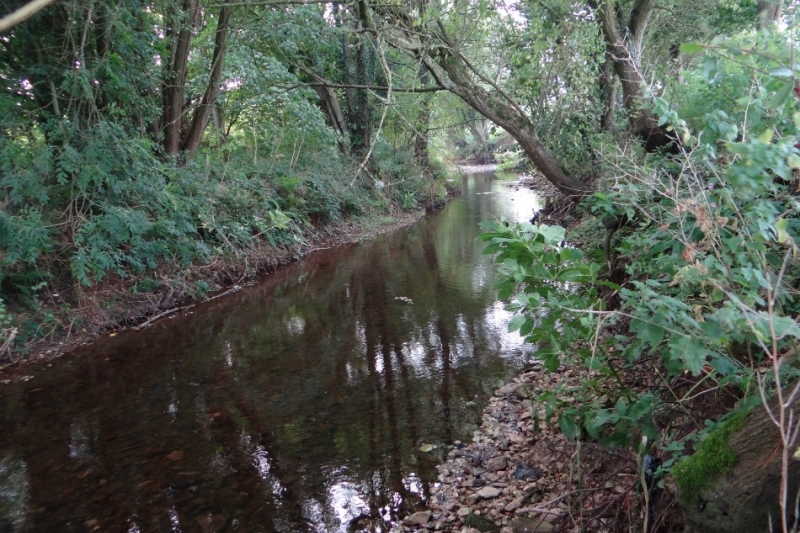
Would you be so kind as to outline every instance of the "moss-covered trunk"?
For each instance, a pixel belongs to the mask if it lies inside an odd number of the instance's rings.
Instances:
[[[725,449],[706,450],[711,461],[731,451],[734,455],[732,463],[726,472],[710,472],[701,486],[688,487],[681,476],[676,475],[679,485],[679,502],[685,514],[688,532],[698,533],[742,533],[780,531],[780,496],[782,461],[782,445],[779,431],[764,408],[760,406],[755,409],[730,433],[729,438],[718,440],[718,446]],[[795,502],[800,478],[800,460],[790,460],[788,502]],[[685,465],[693,471],[688,474],[696,476],[703,465],[691,461]]]

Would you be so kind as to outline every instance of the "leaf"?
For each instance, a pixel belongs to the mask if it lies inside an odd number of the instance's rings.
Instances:
[[[519,330],[525,323],[529,319],[524,315],[515,315],[510,321],[508,325],[508,331],[513,332]]]
[[[769,109],[775,109],[783,105],[789,98],[793,91],[794,87],[794,82],[789,82],[784,84],[784,86],[774,94],[772,96],[764,105]]]
[[[597,280],[597,285],[603,286],[611,289],[617,291],[621,290],[623,288],[619,285],[605,280]]]
[[[423,453],[428,453],[434,450],[434,446],[430,444],[424,444],[420,446],[420,451],[425,452]]]
[[[566,282],[585,283],[591,280],[591,276],[585,267],[570,267],[560,272],[557,276],[557,281],[562,282]]]
[[[559,427],[562,432],[567,438],[568,440],[573,441],[576,439],[580,432],[580,426],[573,421],[570,417],[563,413],[559,415],[558,422]]]
[[[779,78],[792,78],[794,74],[791,68],[781,67],[783,68],[778,68],[772,69],[769,73],[771,76]]]
[[[551,244],[557,244],[561,242],[565,239],[565,228],[558,226],[550,226],[542,224],[540,225],[538,230],[541,235],[545,238],[546,243]]]
[[[767,128],[762,134],[758,136],[758,140],[763,143],[766,144],[770,144],[774,136],[774,132],[772,128]]]
[[[682,53],[689,54],[695,54],[702,53],[705,49],[704,45],[697,43],[682,43],[679,48]]]
[[[777,239],[779,243],[783,244],[791,241],[792,239],[786,230],[788,225],[788,220],[785,218],[781,218],[775,222],[775,227],[777,234]]]

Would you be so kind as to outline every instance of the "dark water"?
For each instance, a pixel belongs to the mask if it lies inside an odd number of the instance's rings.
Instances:
[[[126,333],[38,373],[28,382],[0,387],[0,532],[290,532],[385,531],[401,516],[423,506],[436,477],[435,464],[454,440],[467,438],[477,425],[483,405],[495,387],[525,364],[525,350],[517,336],[505,333],[509,316],[493,292],[494,267],[475,240],[478,221],[499,217],[527,219],[538,201],[529,191],[514,192],[488,173],[464,177],[464,195],[418,224],[365,243],[322,251],[265,279],[261,284],[195,309],[193,314],[166,320],[145,331]],[[424,444],[436,445],[433,453],[420,451]]]

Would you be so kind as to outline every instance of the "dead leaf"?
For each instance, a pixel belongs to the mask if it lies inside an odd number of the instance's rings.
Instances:
[[[168,459],[174,462],[181,461],[183,460],[185,455],[183,451],[181,450],[176,450],[167,455]]]

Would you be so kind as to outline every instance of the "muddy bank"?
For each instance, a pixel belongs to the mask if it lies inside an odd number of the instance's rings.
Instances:
[[[33,370],[38,363],[45,363],[68,354],[79,346],[84,346],[120,331],[131,328],[144,328],[160,320],[165,319],[191,306],[198,305],[237,291],[258,277],[268,274],[283,265],[296,261],[317,250],[360,241],[412,224],[421,219],[429,209],[409,213],[400,211],[385,217],[346,221],[335,226],[315,229],[307,234],[303,245],[292,247],[276,247],[261,245],[231,257],[217,258],[207,264],[195,265],[177,272],[166,269],[152,276],[161,281],[150,292],[135,291],[135,280],[117,278],[108,280],[90,289],[78,287],[74,296],[53,293],[44,295],[39,315],[51,317],[51,323],[39,325],[43,338],[25,343],[22,352],[0,354],[0,381],[20,379]],[[199,297],[192,289],[205,283],[207,297]],[[443,203],[431,208],[440,208]]]

